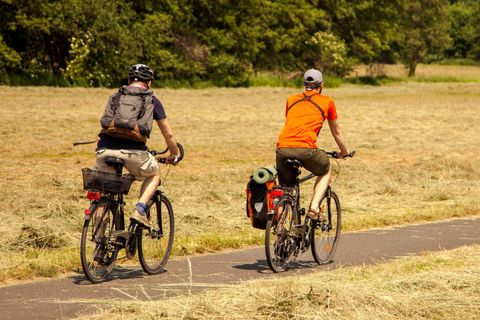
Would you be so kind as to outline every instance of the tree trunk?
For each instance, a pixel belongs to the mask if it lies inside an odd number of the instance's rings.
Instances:
[[[409,70],[408,75],[408,77],[412,77],[415,76],[416,68],[419,61],[419,55],[416,53],[415,52],[408,66]]]

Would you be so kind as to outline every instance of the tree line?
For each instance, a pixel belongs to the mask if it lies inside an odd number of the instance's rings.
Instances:
[[[480,64],[480,1],[476,0],[159,0],[0,0],[0,82],[13,83],[22,79],[34,83],[49,84],[51,78],[69,85],[94,86],[116,86],[124,80],[127,68],[134,63],[147,63],[155,70],[157,79],[163,84],[192,84],[203,82],[219,86],[248,86],[249,80],[256,72],[265,71],[288,73],[315,67],[339,77],[346,76],[354,64],[403,63],[413,77],[418,63],[450,59]]]

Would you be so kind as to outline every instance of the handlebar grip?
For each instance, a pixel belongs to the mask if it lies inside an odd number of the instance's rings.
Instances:
[[[355,150],[352,151],[342,158],[349,158],[347,157],[352,158],[355,154]],[[340,154],[339,154],[335,152],[336,156],[336,158],[339,158]]]
[[[184,155],[184,150],[183,146],[179,143],[177,143],[177,147],[179,148],[180,154],[178,158],[177,163],[181,161],[183,159]]]
[[[177,143],[177,146],[179,150],[179,154],[175,164],[177,164],[183,159],[184,155],[184,150],[183,146],[179,143]],[[161,152],[154,151],[156,150],[150,150],[150,153],[154,156],[162,154],[165,154],[169,149],[168,148]],[[166,164],[166,158],[157,158],[157,160],[159,163]]]
[[[327,152],[327,154],[331,156],[331,157],[336,159],[340,159],[340,153],[337,152],[337,151],[333,151],[331,152]],[[355,154],[356,153],[355,150],[351,151],[350,153],[343,157],[343,158],[347,158],[348,157],[352,158]]]

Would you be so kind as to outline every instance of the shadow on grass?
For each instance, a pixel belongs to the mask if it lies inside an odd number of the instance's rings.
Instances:
[[[389,83],[401,81],[401,79],[385,76],[358,76],[360,77],[345,78],[344,81],[348,83],[354,84],[369,85],[378,86]]]

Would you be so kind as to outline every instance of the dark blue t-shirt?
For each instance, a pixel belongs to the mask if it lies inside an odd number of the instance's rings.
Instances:
[[[99,141],[97,145],[97,150],[102,149],[113,149],[117,150],[121,149],[144,150],[148,150],[148,149],[145,143],[118,138],[113,137],[106,134],[99,134]],[[153,103],[154,107],[153,112],[153,120],[161,120],[167,118],[164,108],[159,99],[153,96]]]

